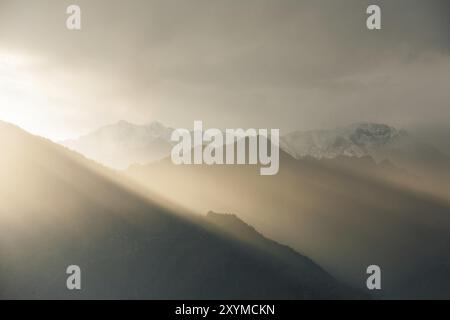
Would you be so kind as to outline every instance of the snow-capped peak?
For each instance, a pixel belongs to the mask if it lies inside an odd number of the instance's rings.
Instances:
[[[363,122],[364,123],[357,123],[344,127],[328,130],[320,130],[298,131],[288,134],[281,138],[281,147],[288,153],[297,158],[308,156],[320,159],[323,158],[334,158],[340,156],[351,156],[360,157],[370,155],[371,149],[381,147],[392,143],[406,133],[404,131],[400,131],[393,127],[383,124]]]
[[[117,123],[101,127],[95,131],[81,137],[79,139],[61,142],[62,144],[74,150],[79,152],[92,159],[114,168],[123,169],[132,164],[139,163],[146,163],[158,160],[170,154],[172,143],[170,139],[173,129],[165,126],[161,122],[154,121],[147,124],[139,125],[133,124],[129,122],[122,120]]]

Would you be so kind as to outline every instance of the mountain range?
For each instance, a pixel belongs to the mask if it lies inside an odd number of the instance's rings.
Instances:
[[[280,172],[273,176],[259,176],[257,165],[237,165],[225,166],[191,165],[175,166],[169,158],[152,164],[131,166],[127,172],[129,176],[152,192],[164,195],[195,212],[204,212],[209,209],[221,212],[239,212],[239,216],[269,237],[286,244],[310,257],[338,279],[352,286],[365,288],[366,267],[375,263],[383,269],[383,289],[381,294],[385,298],[403,298],[450,297],[450,273],[448,248],[450,244],[450,201],[420,190],[415,186],[422,183],[422,179],[386,161],[378,163],[368,156],[356,157],[341,156],[331,159],[307,157],[296,159],[285,152],[280,151]]]
[[[367,156],[378,157],[377,151],[397,143],[402,144],[407,135],[406,131],[400,131],[387,125],[371,123],[357,123],[351,125],[330,130],[322,130],[296,131],[283,136],[280,143],[283,150],[295,158],[300,158],[309,156],[318,159],[327,158],[331,159],[341,156],[358,157]]]
[[[104,126],[94,131],[76,139],[61,141],[60,143],[65,146],[109,167],[117,169],[125,169],[132,164],[144,164],[159,160],[169,155],[173,144],[169,139],[173,130],[156,121],[145,125],[137,125],[124,121],[120,121],[115,124]]]
[[[329,130],[295,131],[280,138],[280,172],[274,177],[260,177],[256,166],[247,165],[221,166],[194,165],[190,166],[174,166],[169,157],[151,163],[131,166],[124,173],[149,192],[163,196],[186,209],[200,214],[210,210],[221,212],[234,212],[267,236],[311,257],[336,278],[350,285],[363,288],[365,284],[365,267],[375,263],[385,269],[383,298],[399,298],[450,297],[450,276],[448,247],[450,243],[450,158],[443,152],[406,131],[383,124],[357,123],[345,127]]]
[[[45,139],[31,135],[12,125],[0,121],[0,143],[2,150],[0,167],[0,298],[17,299],[35,298],[40,299],[59,298],[72,299],[118,299],[301,299],[360,298],[366,296],[342,284],[309,259],[289,248],[266,238],[234,215],[209,212],[206,216],[194,215],[164,198],[141,189],[122,174],[115,172]],[[82,273],[82,290],[69,292],[66,287],[66,267],[74,264],[80,266]]]
[[[421,179],[420,184],[405,186],[423,192],[445,198],[450,198],[450,156],[425,140],[402,129],[397,129],[389,125],[365,122],[361,122],[333,129],[321,130],[295,131],[280,137],[280,148],[295,159],[309,158],[322,159],[355,158],[370,157],[377,163],[387,163]],[[169,155],[174,144],[170,139],[173,129],[155,121],[145,125],[137,125],[124,121],[102,127],[77,139],[62,141],[61,144],[111,168],[122,170],[126,169],[135,164],[143,165],[161,160]]]
[[[296,159],[307,157],[312,157],[318,159],[333,159],[341,156],[354,157],[370,156],[377,162],[388,160],[401,167],[420,172],[427,166],[445,166],[449,161],[450,157],[432,145],[409,133],[405,130],[395,128],[385,124],[363,122],[333,129],[323,130],[295,131],[280,137],[280,148]],[[124,169],[134,164],[145,164],[159,160],[170,155],[170,150],[174,144],[170,139],[173,129],[155,121],[145,125],[137,125],[124,121],[120,121],[115,124],[105,126],[76,139],[61,141],[61,144],[105,165],[119,169]]]
[[[384,124],[366,123],[359,123],[331,130],[296,131],[283,136],[280,143],[282,149],[295,158],[312,157],[318,159],[332,159],[343,156],[350,157],[363,157],[368,156],[378,163],[387,161],[400,168],[406,170],[411,174],[422,178],[422,190],[427,189],[431,192],[440,194],[445,197],[450,197],[450,157],[439,149],[404,130],[400,130]]]

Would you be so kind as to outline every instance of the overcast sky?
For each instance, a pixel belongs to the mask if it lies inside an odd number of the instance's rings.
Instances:
[[[236,127],[279,128],[285,131],[332,127],[359,121],[383,122],[401,127],[422,126],[450,126],[450,1],[424,0],[367,1],[363,0],[157,0],[127,1],[99,0],[46,1],[0,0],[0,119],[16,123],[28,130],[55,139],[75,137],[103,125],[123,119],[135,123],[144,123],[157,120],[174,127],[192,127],[194,120],[203,120],[206,127],[232,128]],[[65,28],[66,6],[77,3],[82,9],[82,31],[70,31]],[[366,27],[366,9],[369,4],[379,4],[382,9],[382,31],[369,31]]]

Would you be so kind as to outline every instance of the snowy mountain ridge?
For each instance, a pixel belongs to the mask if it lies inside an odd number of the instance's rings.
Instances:
[[[125,169],[131,164],[138,163],[142,164],[159,160],[165,157],[169,154],[172,147],[172,143],[170,139],[173,129],[165,126],[161,123],[156,121],[151,122],[145,125],[136,125],[122,120],[114,124],[104,126],[92,132],[77,139],[62,141],[61,144],[71,149],[81,153],[87,157],[116,169]]]
[[[354,124],[348,126],[327,130],[296,131],[288,134],[282,137],[280,142],[281,148],[295,158],[301,158],[306,156],[310,156],[318,159],[327,158],[335,158],[339,156],[347,156],[360,157],[369,155],[373,156],[377,149],[394,146],[397,143],[402,143],[405,139],[408,140],[408,135],[406,131],[397,129],[388,125],[382,124],[363,122]]]

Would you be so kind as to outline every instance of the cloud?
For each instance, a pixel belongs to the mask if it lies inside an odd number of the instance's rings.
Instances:
[[[40,77],[46,92],[50,86],[60,92],[55,120],[59,118],[73,134],[121,118],[137,122],[158,119],[174,126],[188,126],[196,119],[204,120],[208,126],[223,127],[243,126],[280,127],[286,130],[338,125],[354,121],[375,120],[401,125],[422,121],[432,122],[438,116],[450,119],[450,111],[441,110],[448,105],[450,80],[448,76],[450,37],[449,2],[439,0],[357,1],[241,0],[237,1],[215,0],[101,1],[77,1],[82,8],[83,28],[82,32],[70,32],[65,29],[65,9],[71,2],[58,0],[33,2],[18,0],[10,1],[0,0],[0,49],[14,50],[44,59],[35,75]],[[382,7],[382,31],[369,31],[365,27],[367,5],[376,3]],[[427,114],[424,120],[423,104],[427,104]]]

